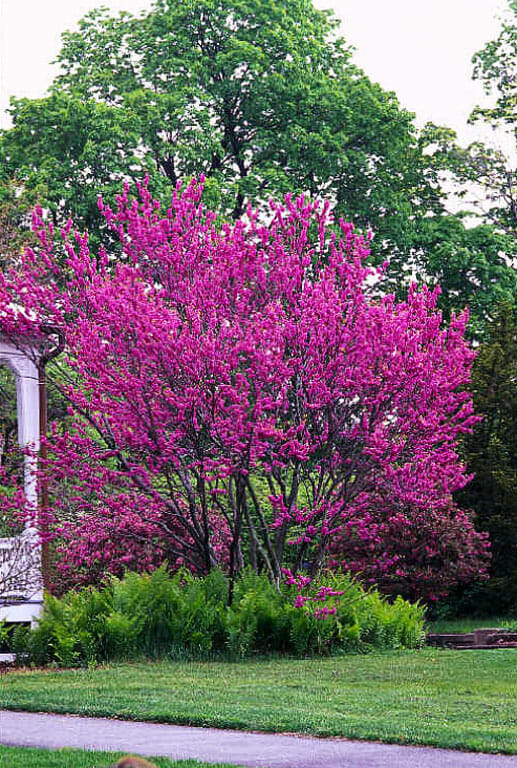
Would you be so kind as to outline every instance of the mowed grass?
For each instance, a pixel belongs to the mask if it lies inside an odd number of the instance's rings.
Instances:
[[[122,753],[87,751],[72,749],[49,750],[28,748],[16,748],[0,746],[0,767],[5,768],[107,768],[114,765],[118,759],[122,757]],[[165,758],[146,758],[153,761],[158,768],[237,768],[233,766],[227,766],[202,763],[191,760],[172,761]]]
[[[468,633],[480,628],[502,628],[510,624],[517,624],[517,617],[501,616],[484,618],[466,618],[444,619],[430,622],[426,628],[428,632],[435,633],[451,634],[456,633]]]
[[[174,662],[120,664],[92,670],[40,671],[13,671],[4,676],[1,688],[1,707],[13,709],[67,713],[263,731],[286,731],[402,743],[420,744],[479,751],[517,753],[517,651],[505,650],[463,652],[427,648],[420,651],[382,653],[309,660],[256,660],[239,663],[207,662],[186,663]]]

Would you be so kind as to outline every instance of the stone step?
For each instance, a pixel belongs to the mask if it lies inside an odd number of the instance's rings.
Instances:
[[[469,649],[473,650],[507,648],[517,648],[517,632],[501,628],[482,628],[477,629],[470,633],[431,633],[427,635],[427,644],[435,646],[452,648],[460,650],[465,650]]]
[[[447,646],[457,644],[460,642],[464,645],[474,644],[474,633],[453,634],[437,633],[431,633],[427,635],[427,643],[431,645],[440,646]]]
[[[488,636],[487,641],[488,644],[492,644],[497,643],[502,641],[507,642],[517,642],[517,632],[511,631],[501,631]]]
[[[513,648],[517,648],[517,642],[498,642],[498,643],[479,645],[460,645],[452,646],[453,649],[458,650],[496,650]]]

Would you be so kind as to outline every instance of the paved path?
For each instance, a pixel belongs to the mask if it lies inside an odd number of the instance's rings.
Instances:
[[[517,757],[458,752],[449,750],[392,745],[357,741],[322,739],[284,735],[223,730],[61,715],[4,711],[0,713],[0,743],[9,746],[52,748],[64,747],[129,752],[144,755],[166,756],[175,759],[191,758],[211,762],[222,762],[258,768],[517,768]]]

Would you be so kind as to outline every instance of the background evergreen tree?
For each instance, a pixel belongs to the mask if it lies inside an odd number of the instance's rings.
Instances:
[[[475,408],[484,418],[475,428],[474,433],[465,440],[464,453],[469,468],[476,476],[458,495],[459,504],[475,510],[478,528],[489,532],[492,551],[491,580],[480,591],[476,589],[473,601],[466,600],[465,605],[482,613],[495,613],[499,611],[517,611],[517,327],[512,305],[503,304],[490,329],[489,340],[481,348],[474,365],[472,386]]]

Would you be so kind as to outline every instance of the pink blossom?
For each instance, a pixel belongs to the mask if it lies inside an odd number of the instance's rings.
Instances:
[[[457,581],[485,573],[487,539],[475,531],[469,514],[456,508],[452,495],[470,479],[458,456],[458,440],[476,423],[468,388],[473,353],[463,338],[468,315],[454,316],[447,327],[436,309],[437,293],[412,287],[405,302],[374,293],[375,271],[367,266],[368,246],[349,223],[332,224],[328,205],[287,197],[284,205],[271,204],[271,223],[263,224],[251,209],[246,222],[218,225],[216,216],[201,205],[202,183],[192,182],[183,191],[179,185],[166,212],[153,200],[144,182],[134,200],[126,186],[114,210],[98,201],[108,225],[120,241],[120,254],[91,253],[88,238],[65,228],[60,245],[38,210],[33,221],[40,249],[25,251],[20,270],[0,275],[0,331],[7,335],[28,333],[35,320],[59,326],[66,335],[66,353],[55,367],[54,383],[68,403],[67,419],[54,427],[48,441],[52,524],[61,556],[59,567],[68,581],[96,579],[124,568],[151,569],[164,560],[202,573],[221,565],[233,573],[249,561],[279,582],[287,565],[298,580],[303,566],[311,574],[329,563],[414,593],[438,593]]]

